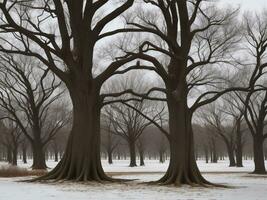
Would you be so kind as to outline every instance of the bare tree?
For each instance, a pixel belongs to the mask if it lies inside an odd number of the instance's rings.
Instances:
[[[169,113],[170,145],[170,162],[169,167],[165,175],[158,182],[166,184],[197,184],[201,185],[210,183],[201,176],[195,161],[193,140],[192,121],[193,114],[198,108],[215,100],[223,94],[227,92],[245,88],[218,88],[218,83],[222,82],[222,74],[215,73],[218,66],[221,72],[227,69],[226,65],[230,63],[232,54],[230,53],[235,47],[240,38],[238,32],[236,24],[232,23],[237,13],[237,10],[227,10],[221,11],[214,6],[214,1],[206,5],[204,0],[182,0],[178,1],[146,0],[144,2],[150,5],[151,10],[139,12],[138,16],[127,18],[127,24],[131,27],[138,28],[154,35],[156,39],[144,41],[140,48],[143,52],[139,57],[153,64],[157,72],[164,82],[166,89],[159,90],[166,94]],[[188,104],[189,99],[191,99],[194,92],[195,102]],[[152,56],[155,51],[157,56]],[[195,94],[198,90],[198,96]]]
[[[33,70],[39,63],[21,56],[2,55],[0,65],[0,74],[1,78],[0,85],[1,90],[0,95],[0,106],[5,112],[4,120],[6,118],[16,123],[19,128],[29,141],[33,152],[33,162],[32,169],[46,169],[44,150],[45,145],[56,135],[57,131],[65,125],[65,116],[60,118],[55,118],[51,116],[58,116],[58,112],[52,114],[50,109],[52,104],[56,102],[62,96],[62,91],[56,91],[59,87],[61,83],[52,75],[51,78],[48,70],[43,70],[40,66],[38,70]]]
[[[253,139],[253,144],[254,158],[255,168],[254,173],[260,174],[264,174],[266,173],[264,161],[263,145],[264,141],[267,137],[267,133],[264,132],[265,130],[267,111],[267,100],[266,79],[267,59],[266,61],[267,34],[267,21],[266,23],[267,15],[265,11],[260,15],[245,15],[244,19],[245,23],[244,24],[246,32],[245,36],[246,42],[244,45],[246,45],[246,55],[249,59],[248,64],[243,62],[243,65],[246,64],[250,66],[247,80],[250,86],[250,91],[245,95],[236,94],[239,98],[244,104],[245,108],[244,113],[244,117],[250,131],[251,135]]]
[[[9,163],[16,166],[17,164],[18,148],[22,141],[21,135],[22,133],[19,129],[17,125],[11,120],[5,119],[7,120],[3,120],[7,123],[3,123],[3,127],[1,128],[0,143],[6,147],[8,154],[7,159]]]
[[[129,166],[132,167],[137,166],[136,161],[136,143],[140,137],[144,132],[145,128],[152,124],[150,123],[152,122],[148,121],[136,111],[124,105],[118,104],[113,104],[105,111],[107,118],[108,116],[111,121],[112,126],[113,130],[113,133],[120,136],[127,141],[129,149],[130,155],[130,162]],[[150,115],[151,113],[151,109],[143,102],[135,102],[131,105],[141,112],[147,114],[145,115]]]
[[[113,153],[116,149],[120,143],[120,141],[115,137],[117,136],[113,134],[112,129],[112,120],[107,117],[104,117],[107,119],[103,120],[106,123],[100,127],[102,127],[102,136],[103,136],[101,141],[106,152],[107,152],[108,158],[108,162],[109,164],[113,164]]]
[[[222,139],[226,146],[229,159],[230,162],[229,167],[237,166],[236,165],[235,156],[234,154],[236,146],[235,139],[236,139],[235,134],[235,128],[236,127],[231,124],[232,120],[230,119],[229,121],[228,115],[223,112],[223,107],[218,104],[212,104],[205,108],[204,110],[203,108],[202,119],[205,121],[203,122],[208,124],[209,125],[205,127],[209,127],[213,130],[210,131],[215,133],[212,134],[216,134]]]
[[[100,155],[100,112],[102,100],[100,97],[100,90],[103,83],[114,74],[117,69],[123,65],[137,58],[137,56],[128,54],[111,62],[103,67],[94,62],[94,55],[97,43],[109,37],[130,30],[125,28],[106,31],[105,27],[132,6],[134,0],[129,0],[121,2],[113,2],[105,0],[97,1],[84,0],[72,1],[66,1],[50,0],[26,2],[17,0],[13,1],[4,0],[0,3],[1,19],[0,29],[1,35],[1,39],[6,44],[1,46],[0,50],[7,53],[16,53],[36,57],[41,61],[66,84],[73,104],[73,126],[63,158],[56,168],[42,179],[64,179],[85,181],[90,180],[112,180],[105,175],[101,166]],[[101,12],[108,4],[114,8],[105,12]],[[10,38],[14,39],[14,43],[8,42]]]
[[[243,104],[236,95],[232,94],[229,94],[222,98],[225,102],[225,107],[223,110],[227,115],[233,119],[233,126],[235,134],[235,145],[236,163],[236,167],[243,167],[243,148],[245,144],[246,140],[245,134],[244,134],[247,129],[248,128],[244,126],[244,111],[245,109]],[[238,92],[234,92],[237,93],[238,95]]]

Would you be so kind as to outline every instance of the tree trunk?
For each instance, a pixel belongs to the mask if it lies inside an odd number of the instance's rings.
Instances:
[[[254,160],[255,168],[253,173],[258,174],[266,174],[265,164],[264,161],[263,144],[263,138],[257,135],[256,134],[253,138],[253,146],[254,156]]]
[[[12,165],[17,166],[17,153],[18,155],[17,147],[14,147],[12,151]]]
[[[12,151],[10,147],[7,147],[7,162],[11,164],[12,162]]]
[[[193,133],[191,121],[192,117],[189,110],[187,106],[187,101],[185,97],[183,98],[181,93],[178,100],[174,98],[172,94],[167,94],[167,101],[169,113],[169,120],[170,142],[170,161],[169,166],[166,173],[158,182],[165,184],[174,184],[176,185],[187,184],[191,185],[196,184],[201,185],[205,184],[209,184],[202,176],[198,168],[195,160],[194,149]]]
[[[139,150],[140,162],[140,166],[145,166],[144,159],[144,154],[143,150]]]
[[[165,161],[164,157],[164,153],[161,149],[159,152],[159,161],[160,163],[164,163]]]
[[[234,152],[230,145],[228,143],[227,145],[227,149],[229,160],[229,167],[232,167],[236,166],[235,157],[234,156]]]
[[[137,166],[136,161],[136,154],[135,145],[135,141],[130,139],[128,142],[130,155],[130,165],[128,166],[132,167],[136,167]]]
[[[211,145],[211,163],[217,163],[218,161],[218,157],[217,153],[216,142],[214,138],[212,138]]]
[[[24,164],[28,163],[27,162],[27,148],[23,147],[22,148],[22,159]]]
[[[109,164],[113,164],[112,155],[112,151],[109,150],[107,153],[108,153],[108,162]]]
[[[92,181],[113,180],[105,175],[101,164],[100,145],[100,109],[101,107],[99,101],[98,102],[99,91],[94,89],[92,85],[89,89],[88,82],[84,83],[81,78],[76,77],[77,81],[69,90],[73,105],[73,125],[67,144],[65,152],[62,159],[58,164],[52,171],[41,179],[54,179],[58,180],[62,179],[66,180],[87,181]]]
[[[243,148],[242,141],[242,133],[240,129],[241,129],[241,125],[240,118],[237,122],[236,138],[236,167],[243,167],[242,152]]]
[[[43,146],[41,142],[37,142],[36,140],[32,142],[31,147],[32,145],[33,158],[33,162],[32,169],[47,169],[45,157],[45,153],[43,149]]]
[[[205,146],[204,148],[205,160],[207,164],[209,162],[209,158],[208,149],[206,145]]]
[[[58,149],[56,147],[54,150],[54,161],[57,162],[58,162],[59,158],[58,153],[59,155]]]

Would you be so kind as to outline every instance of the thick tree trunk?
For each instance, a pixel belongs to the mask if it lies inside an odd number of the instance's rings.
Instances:
[[[200,185],[209,184],[202,176],[198,168],[195,160],[194,149],[193,133],[191,121],[191,115],[189,110],[187,106],[186,98],[174,99],[172,93],[166,96],[168,100],[169,118],[170,140],[170,161],[169,166],[166,173],[158,182],[164,184],[173,184],[177,185],[186,184],[192,185],[196,184]]]
[[[254,156],[254,160],[255,168],[253,173],[258,174],[266,174],[265,164],[264,161],[263,144],[263,138],[257,135],[253,137],[253,146]]]
[[[40,170],[44,169],[47,169],[45,157],[45,153],[43,149],[43,146],[41,142],[34,141],[33,143],[32,141],[31,147],[32,145],[33,158],[33,162],[32,169],[39,169],[37,170],[42,169]]]
[[[93,87],[89,88],[88,84],[83,83],[81,79],[77,78],[78,79],[76,87],[72,86],[69,90],[73,105],[73,126],[70,134],[65,152],[62,159],[56,167],[49,173],[40,179],[54,179],[58,180],[62,179],[66,180],[87,181],[98,181],[113,180],[105,175],[101,164],[100,147],[100,106],[98,101],[99,91],[94,90]]]
[[[132,167],[136,167],[137,166],[136,161],[136,155],[135,142],[134,140],[130,140],[128,141],[130,156],[130,165],[128,166]]]

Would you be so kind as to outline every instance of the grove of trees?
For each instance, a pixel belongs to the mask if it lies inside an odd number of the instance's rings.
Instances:
[[[129,166],[134,167],[138,165],[136,158],[140,158],[140,166],[145,165],[145,159],[157,158],[162,164],[167,158],[169,165],[164,176],[154,183],[169,185],[213,185],[201,175],[196,160],[203,159],[207,162],[215,162],[226,157],[229,159],[229,167],[243,167],[243,159],[254,158],[255,174],[266,174],[265,163],[267,148],[264,142],[267,137],[267,90],[266,86],[267,52],[267,12],[255,13],[243,13],[237,8],[220,7],[216,0],[125,0],[119,1],[97,0],[0,0],[0,158],[16,166],[19,156],[25,164],[28,159],[33,159],[32,169],[47,169],[46,158],[52,158],[58,163],[56,167],[36,180],[116,181],[104,172],[101,161],[106,156],[110,165],[116,159],[130,158]]]

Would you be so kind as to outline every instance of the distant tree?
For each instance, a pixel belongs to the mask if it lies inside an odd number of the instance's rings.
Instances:
[[[266,174],[264,159],[263,147],[264,141],[267,137],[267,133],[265,131],[267,112],[267,100],[266,77],[267,62],[266,58],[267,52],[266,50],[267,46],[267,13],[264,12],[260,15],[244,15],[244,25],[246,32],[245,37],[246,43],[243,45],[246,45],[245,52],[248,59],[248,64],[244,62],[243,65],[249,65],[250,67],[248,71],[246,76],[243,76],[243,80],[245,77],[250,86],[250,91],[244,95],[236,94],[243,103],[245,107],[244,113],[244,117],[247,125],[249,129],[253,140],[253,144],[254,160],[255,166],[254,173],[259,174]]]
[[[21,144],[22,140],[21,136],[22,134],[17,125],[11,120],[6,119],[4,124],[3,122],[2,125],[0,137],[0,143],[4,146],[6,147],[7,153],[8,154],[7,159],[10,164],[17,166],[17,161],[19,145]]]
[[[56,103],[62,95],[62,91],[58,90],[61,83],[57,80],[53,74],[49,73],[49,69],[44,69],[40,66],[36,70],[36,65],[41,65],[41,63],[33,61],[35,60],[21,56],[5,55],[2,54],[0,64],[0,87],[1,91],[0,94],[0,106],[4,112],[3,115],[5,115],[2,119],[8,119],[14,122],[29,141],[33,152],[33,162],[32,169],[46,169],[44,147],[56,134],[65,124],[65,116],[59,116],[59,112],[52,113],[51,106]]]

